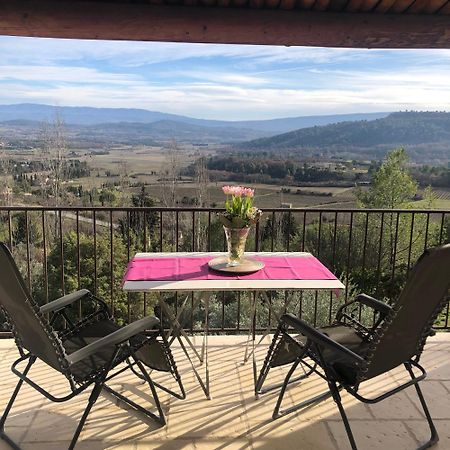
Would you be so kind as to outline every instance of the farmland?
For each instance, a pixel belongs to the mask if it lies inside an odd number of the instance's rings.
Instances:
[[[158,206],[170,206],[164,199],[164,194],[167,189],[167,168],[172,165],[181,174],[185,168],[195,163],[199,158],[214,156],[222,153],[220,146],[175,145],[175,149],[169,145],[165,147],[147,146],[117,146],[104,151],[79,149],[72,149],[64,156],[68,160],[76,160],[87,166],[90,175],[76,178],[71,177],[63,182],[68,191],[93,192],[100,193],[106,190],[111,192],[105,205],[122,206],[129,203],[128,199],[144,187],[147,194],[154,199],[154,204]],[[337,183],[285,183],[281,180],[273,183],[244,183],[256,189],[256,203],[260,208],[279,207],[314,207],[344,209],[357,206],[355,196],[355,184],[351,182]],[[220,206],[224,198],[220,188],[229,181],[199,181],[195,176],[179,175],[172,187],[176,206],[198,206],[198,198],[201,191],[203,206]],[[37,149],[24,151],[3,151],[2,160],[45,162],[41,151]],[[37,195],[38,188],[31,186],[19,189],[16,185],[12,203],[20,204],[29,203],[40,204],[43,200]],[[446,209],[450,208],[450,188],[436,188],[433,207]],[[86,203],[80,196],[66,195],[65,203],[73,205],[82,204],[94,206],[99,203],[92,200],[93,196],[89,193],[90,203]],[[356,173],[367,176],[367,169],[363,166],[351,167],[346,163],[349,176]],[[424,207],[427,203],[419,197],[413,206]],[[0,175],[6,182],[10,176]],[[34,173],[35,177],[42,174]]]

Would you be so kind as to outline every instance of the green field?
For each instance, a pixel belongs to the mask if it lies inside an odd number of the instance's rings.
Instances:
[[[146,187],[146,191],[155,199],[158,206],[169,206],[164,200],[164,193],[167,189],[167,184],[162,181],[164,170],[171,165],[170,154],[174,155],[178,169],[186,167],[201,156],[210,156],[218,153],[218,149],[213,147],[197,147],[191,145],[178,147],[177,151],[171,153],[170,149],[163,147],[137,146],[123,146],[109,149],[103,154],[71,148],[69,158],[85,161],[90,169],[90,176],[67,181],[66,185],[81,186],[85,192],[94,188],[101,189],[105,186],[117,190],[120,198],[118,206],[128,204],[127,198],[141,189],[143,183]],[[255,205],[262,208],[279,207],[314,207],[340,209],[356,207],[355,188],[342,186],[297,186],[255,183],[247,185],[255,189]],[[195,180],[185,176],[176,182],[175,195],[178,206],[195,206],[201,189]],[[223,206],[224,197],[221,188],[226,182],[209,182],[206,188],[206,206]],[[433,208],[450,209],[450,189],[436,189]],[[42,152],[35,150],[10,153],[9,157],[24,160],[42,160]],[[424,208],[428,203],[424,200],[413,202],[412,207]],[[19,194],[13,201],[18,204],[25,200]],[[77,204],[78,200],[74,197],[67,199],[68,204]],[[26,200],[39,203],[40,199],[36,198]]]
[[[443,209],[450,210],[450,189],[441,188],[433,189],[433,198],[431,206],[434,209]],[[411,203],[413,207],[421,208],[425,208],[429,206],[429,201],[425,200],[419,200]]]
[[[106,183],[122,183],[125,171],[128,175],[128,182],[132,185],[138,183],[145,183],[147,192],[158,201],[163,197],[164,186],[160,181],[161,173],[168,163],[167,149],[159,147],[124,147],[110,150],[107,155],[83,155],[81,159],[86,160],[91,170],[91,177],[76,180],[72,182],[82,184],[84,189],[99,188]],[[287,206],[300,207],[326,206],[330,207],[343,208],[355,206],[355,200],[351,188],[338,186],[324,187],[304,187],[264,184],[250,184],[256,191],[256,199],[255,204],[263,208]],[[187,205],[198,197],[199,187],[194,180],[184,177],[177,185],[176,195],[180,202],[184,200],[183,204]],[[214,148],[200,149],[190,146],[180,147],[179,156],[180,165],[184,167],[191,163],[201,155],[215,154]],[[211,183],[207,187],[207,202],[209,206],[222,205],[224,198],[221,188],[226,182]],[[130,188],[131,192],[137,192],[140,188]]]

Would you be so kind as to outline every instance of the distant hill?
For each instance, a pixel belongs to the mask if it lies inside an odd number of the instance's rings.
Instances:
[[[148,123],[123,122],[98,124],[94,125],[63,124],[67,140],[72,147],[86,148],[91,147],[97,148],[106,145],[122,144],[131,145],[159,145],[175,139],[178,143],[221,144],[231,144],[268,135],[256,130],[228,127],[207,127],[168,120],[161,120],[156,122]],[[5,140],[17,146],[38,146],[43,134],[42,122],[23,120],[12,120],[10,121],[0,122],[0,141]]]
[[[152,140],[158,142],[166,142],[174,139],[179,142],[192,143],[231,143],[248,139],[248,136],[258,137],[262,134],[255,130],[250,129],[226,127],[208,127],[169,120],[161,120],[153,123],[129,123],[125,122],[115,123],[108,123],[82,127],[78,127],[72,126],[72,129],[76,129],[79,137],[86,139],[94,139],[116,143],[137,144],[144,143],[148,140]]]
[[[377,112],[375,113],[360,113],[348,114],[326,115],[304,116],[255,121],[243,121],[237,122],[241,126],[252,129],[264,130],[272,133],[293,131],[294,130],[317,126],[321,126],[331,124],[349,121],[374,120],[385,117],[390,114],[387,112]]]
[[[418,159],[429,157],[433,159],[450,159],[450,113],[444,112],[397,112],[376,120],[345,122],[323,126],[311,127],[239,144],[239,148],[244,148],[250,150],[284,150],[304,152],[312,151],[355,154],[362,153],[368,153],[379,156],[385,149],[400,146],[407,146],[411,153]],[[424,150],[428,154],[421,154]]]
[[[370,120],[388,116],[388,112],[372,113],[344,114],[320,116],[304,116],[266,120],[233,121],[208,120],[141,109],[113,108],[73,107],[62,106],[58,107],[40,104],[15,104],[11,105],[0,105],[0,122],[15,120],[35,121],[39,122],[46,121],[53,122],[58,113],[66,124],[83,125],[93,125],[109,123],[151,123],[166,121],[189,124],[203,127],[224,128],[236,128],[260,131],[259,136],[267,136],[307,127],[353,120]]]

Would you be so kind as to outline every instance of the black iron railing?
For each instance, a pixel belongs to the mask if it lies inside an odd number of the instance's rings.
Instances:
[[[39,302],[44,303],[72,290],[85,287],[107,300],[118,319],[127,322],[152,312],[157,298],[152,294],[125,294],[120,286],[127,261],[138,251],[225,251],[224,233],[216,216],[220,209],[208,208],[142,208],[30,207],[12,207],[0,207],[0,239],[9,245],[22,271],[29,289]],[[425,248],[450,242],[450,210],[395,210],[335,209],[302,208],[296,209],[266,208],[261,220],[254,228],[248,240],[247,249],[255,251],[310,251],[340,277],[346,287],[345,295],[337,299],[330,294],[314,293],[299,294],[289,306],[291,310],[316,325],[330,323],[338,305],[357,292],[366,292],[388,301],[394,299],[401,289],[412,266]],[[210,330],[218,332],[240,332],[248,329],[250,298],[236,293],[216,293],[210,308]],[[183,318],[186,328],[196,332],[202,329],[202,313],[200,309],[187,308]],[[264,305],[258,305],[257,328],[261,329],[274,322]],[[440,329],[450,329],[450,311],[448,303],[435,326]],[[286,305],[286,293],[270,292],[270,298],[281,310]],[[166,299],[177,310],[186,298],[179,295],[172,295]],[[187,303],[194,304],[193,293]]]

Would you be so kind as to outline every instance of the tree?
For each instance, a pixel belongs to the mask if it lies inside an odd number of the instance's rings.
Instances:
[[[387,154],[385,159],[379,168],[374,172],[371,185],[366,193],[360,189],[356,191],[356,196],[361,205],[366,208],[378,208],[393,209],[403,206],[413,198],[417,191],[417,185],[405,166],[408,161],[408,156],[405,148],[398,148]]]
[[[61,249],[57,239],[52,243],[47,259],[47,263],[49,290],[49,299],[59,298],[64,293],[69,293],[81,288],[89,289],[110,305],[114,305],[114,316],[122,323],[127,320],[127,295],[122,289],[121,285],[124,269],[128,261],[126,248],[120,238],[113,236],[112,261],[111,257],[111,243],[108,235],[97,234],[95,247],[92,236],[80,232],[78,240],[76,232],[70,231],[63,236],[63,263],[61,259]],[[44,287],[41,280],[36,281],[35,289],[38,297],[43,298]],[[137,313],[138,305],[131,303],[134,310],[133,315]],[[64,264],[64,272],[61,271],[61,264]],[[78,267],[78,254],[80,258],[80,263]],[[62,274],[64,279],[64,287],[62,283]]]
[[[11,181],[12,163],[10,159],[6,153],[0,142],[0,174],[3,175],[2,183],[2,187],[0,187],[0,201],[5,205],[10,205],[13,191],[11,185]]]
[[[122,238],[125,243],[129,241],[131,246],[137,251],[145,249],[148,251],[159,251],[159,213],[152,211],[133,211],[129,211],[129,216],[119,218],[119,228]],[[145,186],[142,186],[140,192],[132,195],[131,201],[133,207],[142,208],[151,208],[155,206],[155,201],[146,191]]]

